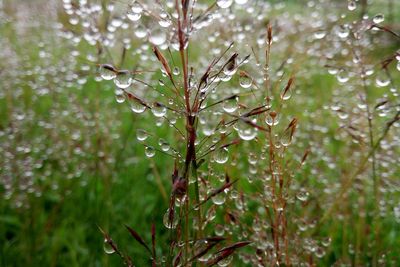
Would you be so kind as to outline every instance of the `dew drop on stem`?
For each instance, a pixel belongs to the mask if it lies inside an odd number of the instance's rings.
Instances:
[[[103,249],[105,253],[110,255],[111,254],[115,253],[116,252],[114,248],[111,244],[112,241],[111,241],[107,239],[105,239],[103,245]]]
[[[241,75],[239,79],[239,83],[241,87],[245,89],[250,88],[253,82],[252,78],[250,76],[246,75]]]
[[[148,138],[149,134],[147,133],[148,132],[142,129],[138,129],[136,132],[136,136],[138,141],[144,141]]]
[[[229,157],[229,155],[228,148],[224,147],[219,149],[218,150],[215,155],[215,162],[219,164],[223,164],[227,162]]]
[[[174,67],[173,69],[173,73],[176,77],[177,76],[180,74],[180,70],[179,67]]]
[[[119,70],[114,80],[115,85],[120,88],[123,89],[125,89],[129,87],[132,83],[132,79],[131,74],[129,70],[121,70],[120,72]]]
[[[104,64],[100,66],[99,70],[101,78],[105,80],[111,80],[115,78],[116,76],[116,70],[115,72],[114,67],[108,64]]]
[[[231,76],[235,74],[237,70],[237,68],[236,59],[233,59],[229,61],[226,65],[223,70],[223,73],[228,76]]]
[[[240,120],[237,125],[236,128],[238,134],[240,138],[246,141],[249,141],[254,139],[257,135],[257,129],[253,126],[241,120]]]
[[[115,95],[116,101],[117,103],[121,103],[125,102],[125,98],[126,99],[124,94],[123,91],[121,92],[120,93],[118,89],[118,93],[117,91]]]
[[[149,158],[151,158],[155,156],[155,152],[156,152],[154,148],[151,146],[146,146],[145,151],[145,155]]]
[[[348,0],[348,9],[349,11],[353,11],[355,10],[357,6],[355,0]]]
[[[382,14],[378,14],[374,16],[373,21],[374,23],[378,24],[383,22],[384,20],[384,15]]]
[[[389,85],[390,84],[390,80],[388,76],[383,72],[382,72],[378,74],[376,78],[376,85],[379,87],[385,87]]]
[[[162,104],[155,103],[151,109],[152,112],[155,117],[164,117],[166,114],[167,110],[165,106],[161,105]]]
[[[304,190],[301,190],[297,193],[296,198],[299,200],[303,202],[304,202],[308,200],[309,194],[308,192]]]
[[[236,111],[238,107],[238,103],[237,97],[235,97],[223,101],[223,110],[228,113],[232,113]]]
[[[268,113],[266,117],[266,121],[265,119],[266,124],[270,126],[274,126],[278,124],[280,120],[280,116],[277,112],[273,111],[272,111]]]
[[[223,8],[228,8],[232,5],[233,1],[234,0],[217,0],[216,2],[218,6],[219,7],[225,9]]]
[[[158,46],[164,44],[166,41],[167,37],[165,33],[165,32],[160,29],[156,29],[152,31],[150,35],[149,40],[152,44]]]
[[[194,244],[194,254],[197,255],[202,254],[202,252],[206,251],[209,245],[210,245],[208,241],[205,239],[199,239],[201,240],[197,240]],[[196,259],[200,262],[205,262],[209,260],[211,258],[212,254],[209,252],[210,253],[206,253]]]
[[[225,198],[225,193],[223,192],[220,193],[212,197],[212,202],[216,205],[223,205],[225,202],[226,196]]]
[[[139,113],[137,114],[143,113],[146,109],[146,107],[138,101],[134,99],[129,99],[129,102],[131,110],[135,113]]]
[[[137,13],[135,12],[131,9],[130,11],[129,9],[126,15],[128,18],[130,20],[134,22],[138,21],[141,17],[142,16],[141,12]]]
[[[232,261],[233,257],[232,255],[229,256],[224,258],[217,263],[219,267],[224,267],[229,266],[229,265]]]
[[[163,218],[163,222],[165,227],[169,229],[175,229],[178,224],[178,219],[175,213],[176,212],[170,212],[170,209],[168,209],[164,215]]]
[[[292,141],[292,130],[289,128],[285,130],[280,139],[280,143],[284,146],[286,147],[290,145]]]
[[[341,69],[337,74],[337,80],[341,83],[347,83],[345,82],[349,81],[349,77],[347,72],[345,70]]]

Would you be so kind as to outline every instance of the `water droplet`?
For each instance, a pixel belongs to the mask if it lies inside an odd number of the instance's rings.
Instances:
[[[298,200],[302,201],[303,202],[307,201],[309,196],[309,193],[308,192],[304,190],[300,190],[297,194],[296,196]]]
[[[167,16],[166,17],[161,19],[160,21],[159,19],[159,25],[164,28],[165,28],[169,27],[172,23],[171,19]]]
[[[390,80],[385,73],[380,73],[376,78],[376,85],[379,87],[385,87],[389,85],[390,84]]]
[[[152,31],[150,37],[149,36],[149,41],[153,44],[157,46],[161,45],[165,43],[167,38],[166,34],[160,29],[156,29]]]
[[[227,8],[231,6],[233,2],[233,0],[217,0],[217,2],[216,2],[219,7],[222,8]]]
[[[342,25],[338,27],[337,34],[339,38],[344,39],[348,37],[350,32],[347,26],[346,25]]]
[[[139,38],[144,38],[146,37],[148,33],[146,28],[141,25],[139,25],[134,31],[135,36]]]
[[[195,242],[193,247],[195,252],[194,254],[197,255],[207,250],[209,243],[207,240],[203,239],[199,240],[198,240]],[[210,253],[205,253],[205,254],[197,258],[197,260],[201,262],[205,262],[209,260],[211,258],[212,254]]]
[[[348,10],[350,11],[354,11],[356,8],[357,7],[356,4],[355,0],[349,0],[348,3]]]
[[[133,10],[129,10],[127,13],[127,16],[129,20],[134,21],[134,22],[139,20],[140,19],[142,15],[140,11],[139,13],[133,12]]]
[[[280,116],[277,112],[273,111],[272,111],[267,114],[265,122],[270,126],[273,126],[278,124],[280,120]]]
[[[217,263],[219,265],[217,266],[223,267],[230,266],[228,265],[232,262],[233,256],[231,255],[221,260]]]
[[[154,104],[151,110],[154,115],[154,116],[159,117],[163,117],[165,116],[167,111],[166,107],[158,103],[154,103]]]
[[[218,150],[215,155],[215,162],[220,163],[218,164],[223,164],[227,162],[229,157],[228,149],[225,147],[223,147]]]
[[[286,88],[283,89],[281,93],[281,99],[284,100],[289,100],[291,98],[292,94],[292,89],[291,87],[286,90]]]
[[[112,241],[107,239],[104,240],[103,248],[106,254],[110,254],[109,255],[114,253],[116,252],[112,245],[111,244]]]
[[[316,39],[322,39],[326,36],[326,32],[323,30],[318,30],[318,31],[314,33],[315,40]]]
[[[321,241],[321,243],[324,247],[328,247],[331,243],[331,238],[329,237],[325,237],[327,238],[323,238]]]
[[[349,77],[347,72],[345,70],[341,69],[337,74],[337,80],[341,83],[347,83],[345,82],[349,81]]]
[[[128,88],[132,83],[132,79],[131,74],[129,70],[121,70],[123,71],[118,71],[117,75],[114,80],[114,82],[119,88],[124,89]]]
[[[132,98],[128,98],[129,100],[130,107],[131,109],[134,113],[138,113],[138,114],[142,113],[146,110],[146,106],[145,106],[138,101]]]
[[[324,257],[325,253],[325,249],[320,246],[319,246],[315,249],[315,253],[314,251],[316,257],[319,258],[320,258]]]
[[[136,132],[136,136],[138,141],[144,141],[148,138],[149,134],[147,133],[148,132],[142,129],[138,129]]]
[[[236,59],[234,58],[228,62],[225,66],[223,70],[223,73],[230,78],[230,77],[236,73],[237,69]],[[222,81],[223,79],[223,77],[219,77],[221,78]]]
[[[178,219],[175,212],[170,212],[170,209],[168,209],[164,215],[163,218],[163,222],[165,227],[169,229],[175,229],[178,224]]]
[[[247,141],[253,140],[257,135],[257,129],[251,125],[241,120],[238,122],[238,126],[237,124],[236,129],[240,138]]]
[[[125,102],[125,95],[123,91],[123,90],[118,89],[118,91],[117,89],[115,93],[116,101],[117,103],[121,103]]]
[[[250,88],[253,82],[252,78],[250,76],[246,75],[241,75],[239,81],[240,86],[245,89]]]
[[[225,232],[225,229],[223,225],[219,224],[216,225],[214,231],[215,229],[215,234],[218,236],[223,236]]]
[[[154,157],[156,152],[154,148],[151,146],[146,146],[145,151],[145,155],[149,158],[150,158]]]
[[[383,22],[384,20],[384,15],[382,14],[378,14],[374,16],[373,21],[374,23],[378,24]]]
[[[180,70],[179,67],[174,67],[173,70],[173,74],[176,76],[180,74]]]
[[[237,97],[232,97],[234,98],[230,98],[223,101],[223,109],[225,112],[232,113],[236,111],[238,107],[237,103],[238,101]]]
[[[131,12],[140,13],[143,11],[143,7],[142,6],[139,2],[133,1],[130,6],[130,9],[133,11]]]
[[[100,76],[105,80],[111,80],[115,78],[116,76],[116,72],[113,66],[108,64],[104,64],[99,67]]]
[[[225,193],[223,192],[220,193],[212,197],[212,202],[216,205],[221,205],[225,203]]]
[[[160,147],[162,151],[166,152],[170,150],[170,144],[166,141],[164,139],[160,139],[159,142]]]
[[[285,130],[280,139],[280,143],[284,146],[289,146],[291,144],[292,140],[292,130],[293,129],[289,128]]]

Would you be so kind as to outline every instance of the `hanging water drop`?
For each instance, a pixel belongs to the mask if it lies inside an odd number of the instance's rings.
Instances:
[[[218,150],[215,155],[215,162],[221,164],[223,164],[227,162],[229,157],[228,149],[225,147],[223,147]]]
[[[349,0],[348,3],[348,10],[350,11],[354,11],[356,8],[357,7],[356,4],[355,0]]]
[[[380,72],[376,78],[376,85],[379,87],[385,87],[389,85],[390,84],[390,80],[388,76],[385,73],[381,72],[381,74]]]
[[[347,83],[345,82],[349,81],[349,77],[347,72],[343,69],[341,69],[337,74],[337,80],[341,83]]]
[[[138,129],[136,132],[136,136],[138,141],[144,141],[148,138],[149,134],[147,133],[148,132],[142,129]]]
[[[115,92],[116,101],[117,103],[121,103],[125,102],[125,95],[123,91],[124,90],[118,89]]]
[[[163,218],[163,222],[165,227],[169,229],[175,229],[178,224],[178,219],[175,212],[173,210],[171,213],[169,208],[164,215]]]
[[[129,98],[130,107],[131,109],[134,113],[138,113],[138,114],[142,113],[146,110],[146,106],[145,106],[137,100]]]
[[[151,146],[146,146],[145,151],[145,155],[149,158],[150,158],[154,157],[156,152],[154,148]]]
[[[200,239],[195,242],[193,247],[195,252],[195,255],[202,255],[197,258],[197,260],[200,262],[205,262],[209,260],[211,258],[212,254],[213,253],[203,253],[208,250],[209,245],[209,242],[205,239]]]
[[[212,202],[216,205],[221,205],[225,203],[225,193],[223,192],[220,193],[212,197]]]
[[[116,76],[116,72],[115,68],[111,65],[107,64],[104,64],[100,66],[99,70],[101,78],[105,80],[111,80],[115,78]]]
[[[280,139],[280,143],[284,146],[286,147],[290,145],[292,141],[292,132],[291,128],[289,128],[285,130]]]
[[[133,10],[129,10],[126,15],[128,18],[130,20],[134,22],[139,20],[140,19],[142,15],[140,11],[139,13],[133,12]]]
[[[154,116],[159,117],[164,117],[166,114],[167,110],[165,106],[161,104],[157,103],[155,103],[152,108],[151,110]]]
[[[233,0],[217,0],[217,2],[216,2],[219,7],[222,8],[227,8],[231,6],[233,2]]]
[[[268,124],[266,125],[273,126],[278,124],[280,120],[280,116],[277,112],[273,111],[272,111],[267,114],[265,122]]]
[[[111,244],[112,241],[107,239],[107,237],[104,241],[103,248],[105,253],[110,255],[116,252],[116,251],[112,245]]]
[[[180,74],[180,70],[179,67],[174,67],[173,69],[173,73],[176,77],[177,76]]]
[[[314,35],[315,39],[319,40],[324,38],[326,35],[326,31],[322,30],[320,30],[314,33]]]
[[[303,202],[304,202],[308,200],[309,194],[308,192],[304,190],[301,190],[297,193],[296,198],[299,200]]]
[[[118,71],[117,75],[114,80],[114,82],[119,88],[124,89],[128,88],[132,83],[132,79],[130,71],[126,70],[121,70],[123,71]]]
[[[384,15],[382,14],[378,14],[374,16],[373,21],[374,23],[379,24],[383,22],[384,20]]]
[[[241,73],[240,75],[239,82],[240,86],[245,89],[250,88],[253,82],[252,78],[246,74]]]
[[[237,124],[236,129],[240,138],[246,141],[249,141],[254,139],[257,135],[257,128],[241,120],[238,122],[238,126]]]
[[[218,266],[223,267],[230,266],[228,265],[232,262],[233,256],[231,255],[227,257],[226,257],[219,261],[218,260],[218,264],[217,262]]]
[[[238,102],[237,97],[233,97],[228,99],[227,99],[223,101],[223,109],[225,112],[232,113],[236,111],[238,107],[237,102]]]

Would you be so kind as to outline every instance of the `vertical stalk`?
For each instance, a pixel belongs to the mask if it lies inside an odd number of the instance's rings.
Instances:
[[[271,226],[273,230],[273,237],[275,249],[275,256],[278,262],[280,259],[279,236],[278,228],[279,224],[279,215],[278,213],[276,199],[277,199],[275,187],[276,185],[276,178],[273,171],[274,153],[272,136],[273,136],[272,132],[272,128],[273,127],[269,126],[269,132],[268,130],[269,140],[269,156],[270,154],[269,163],[269,170],[271,174],[271,179],[272,201],[273,215],[274,217],[272,222],[271,220]]]
[[[188,71],[188,58],[185,54],[186,39],[185,34],[182,28],[181,11],[183,15],[183,27],[187,27],[187,10],[184,10],[184,7],[180,6],[178,0],[175,0],[175,5],[178,15],[178,35],[180,48],[179,51],[183,73],[183,84],[184,96],[186,111],[186,129],[187,141],[185,161],[183,174],[186,184],[186,192],[187,196],[185,202],[185,263],[187,263],[189,256],[189,207],[190,203],[189,196],[189,176],[193,175],[195,179],[195,198],[197,203],[199,203],[199,188],[197,176],[196,153],[195,143],[196,139],[196,128],[195,124],[196,120],[196,116],[192,114],[192,108],[190,104],[189,82]],[[197,211],[197,218],[199,227],[198,236],[202,236],[201,225],[202,223],[200,207]],[[192,169],[190,173],[190,168]]]
[[[378,178],[376,172],[376,152],[374,148],[374,141],[373,128],[372,115],[369,104],[368,97],[368,90],[365,78],[364,76],[362,80],[363,84],[363,88],[365,96],[364,103],[366,105],[368,126],[369,142],[371,154],[372,162],[371,169],[372,173],[373,185],[373,205],[374,209],[372,221],[372,225],[374,226],[374,238],[376,243],[374,247],[373,255],[373,259],[372,266],[377,266],[377,249],[376,244],[379,243],[379,223],[376,218],[378,211],[379,194],[378,187],[379,183]],[[364,68],[362,64],[362,70],[364,73]]]

